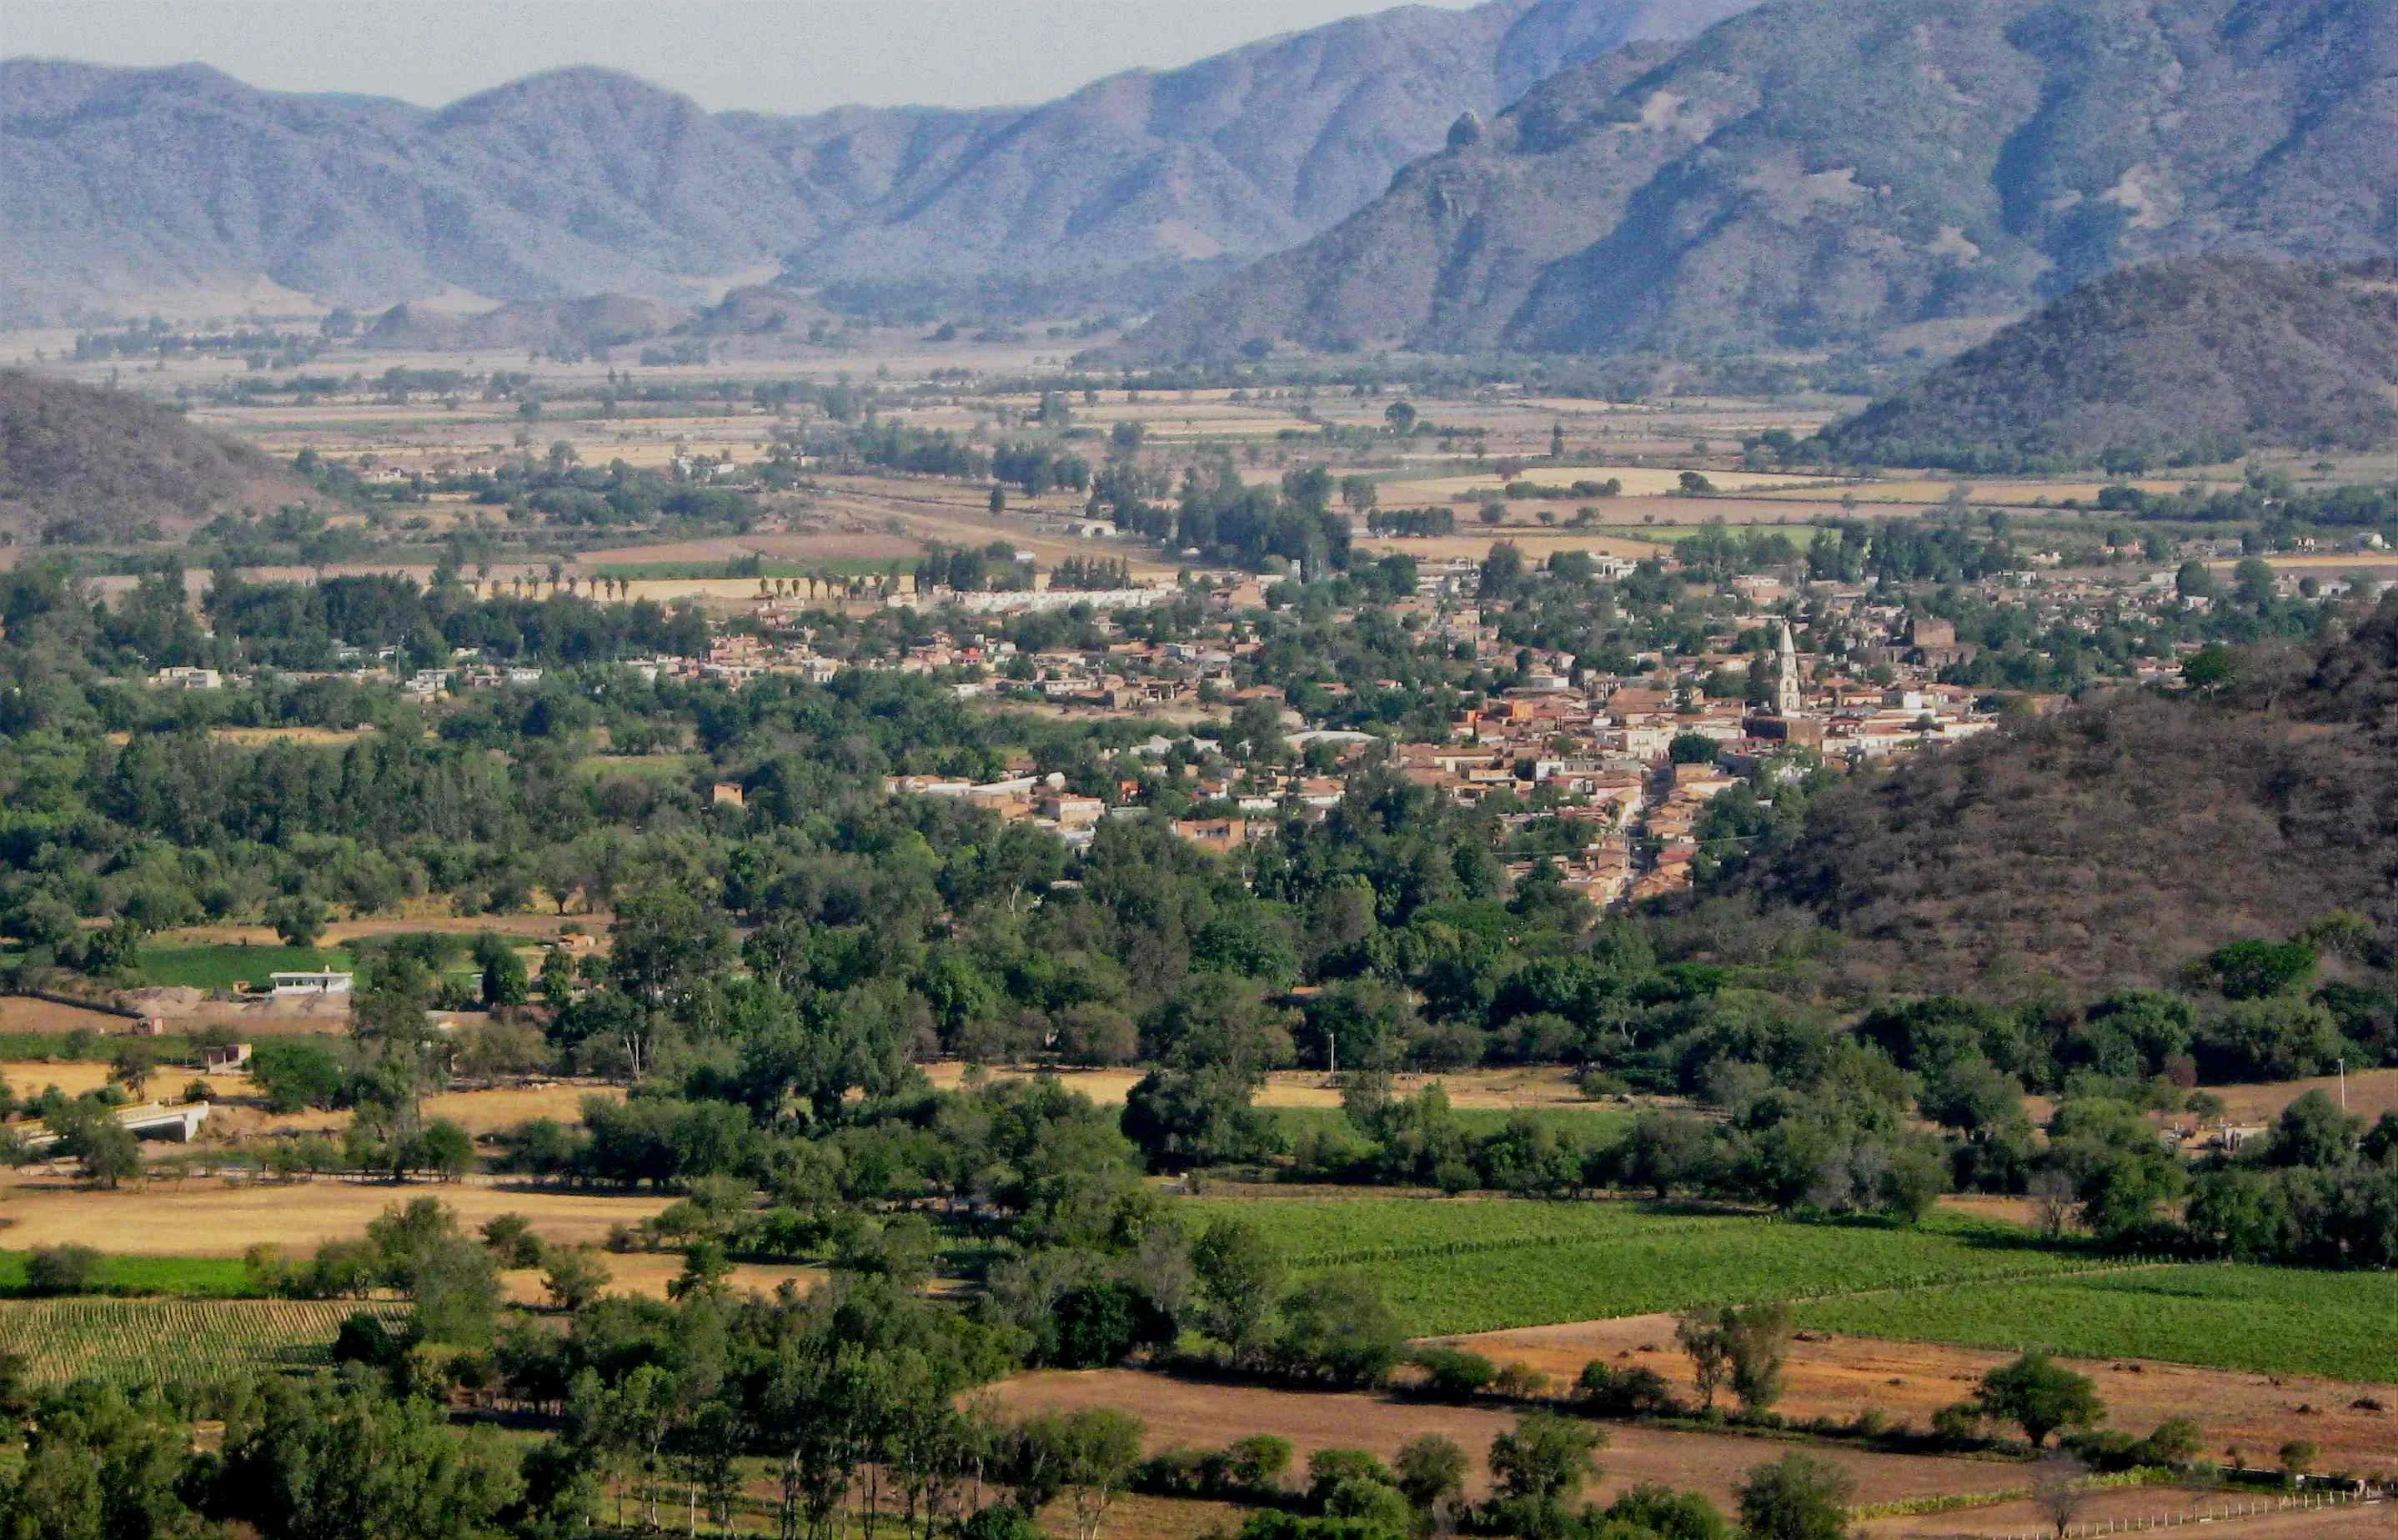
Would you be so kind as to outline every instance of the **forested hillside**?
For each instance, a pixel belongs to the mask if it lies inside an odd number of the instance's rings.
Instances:
[[[1866,463],[1940,465],[1980,473],[2024,466],[2220,462],[2259,446],[2367,448],[2391,441],[2398,426],[2398,272],[2387,259],[2347,269],[2207,257],[2143,266],[2096,279],[1825,435],[1843,459]]]
[[[1401,172],[1386,195],[1327,234],[1168,309],[1131,341],[1142,358],[1209,356],[1284,339],[1331,349],[1397,343],[1426,350],[1677,351],[1857,344],[1919,322],[2010,316],[2110,268],[2167,255],[2222,250],[2342,262],[2387,254],[2398,114],[2380,85],[2398,38],[2398,12],[2359,0],[2304,7],[2248,7],[2225,0],[1788,0],[1745,14],[1628,75],[1612,58],[1561,73],[1489,127]]]
[[[193,426],[176,413],[128,393],[98,389],[20,370],[0,370],[0,528],[19,540],[74,543],[157,537],[162,530],[233,507],[265,510],[311,494],[305,484],[248,446]]]
[[[1842,937],[1842,965],[1861,979],[1902,992],[1953,992],[1972,985],[2003,994],[2090,994],[2122,983],[2169,983],[2193,957],[2225,942],[2290,934],[2335,911],[2364,916],[2376,949],[2398,938],[2398,799],[2388,770],[2398,741],[2398,610],[2386,605],[2317,655],[2271,647],[2242,654],[2230,681],[2182,697],[2129,692],[2017,726],[1824,794],[1786,844],[1770,845],[1718,885],[1736,904],[1797,908]]]

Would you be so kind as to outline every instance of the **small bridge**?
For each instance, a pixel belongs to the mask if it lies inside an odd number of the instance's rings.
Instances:
[[[118,1124],[140,1138],[160,1139],[177,1142],[192,1142],[209,1114],[210,1103],[200,1101],[173,1105],[153,1103],[116,1109],[114,1114]],[[17,1132],[21,1148],[36,1152],[56,1143],[61,1136],[37,1120],[24,1125]]]

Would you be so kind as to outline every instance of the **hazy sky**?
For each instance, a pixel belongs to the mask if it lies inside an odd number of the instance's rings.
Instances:
[[[433,106],[529,73],[581,62],[615,66],[690,94],[707,107],[803,113],[843,103],[977,105],[1043,101],[1105,74],[1135,66],[1172,67],[1254,39],[1386,7],[1372,0],[0,0],[0,53],[135,65],[203,61],[263,88],[383,94]],[[1470,0],[1430,0],[1455,8]]]

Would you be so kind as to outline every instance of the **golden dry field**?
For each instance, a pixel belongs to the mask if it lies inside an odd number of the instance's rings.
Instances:
[[[262,1242],[305,1253],[327,1241],[356,1237],[389,1207],[429,1196],[452,1208],[470,1229],[501,1213],[522,1213],[546,1241],[568,1245],[600,1245],[615,1224],[633,1225],[663,1209],[672,1197],[662,1194],[599,1194],[475,1180],[445,1183],[323,1179],[290,1182],[164,1178],[114,1191],[88,1189],[62,1178],[27,1177],[0,1191],[0,1219],[10,1221],[0,1238],[10,1250],[77,1243],[106,1252],[153,1256],[236,1257]]]

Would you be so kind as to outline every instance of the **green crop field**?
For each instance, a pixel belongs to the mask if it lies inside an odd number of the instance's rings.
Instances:
[[[1747,1214],[1686,1211],[1634,1203],[1362,1198],[1201,1200],[1200,1209],[1234,1212],[1259,1225],[1297,1271],[1356,1265],[1375,1275],[1411,1335],[1452,1334],[1734,1303],[2055,1275],[2093,1267],[2087,1253],[2041,1246],[2023,1230],[1938,1215],[1915,1229],[1866,1223],[1810,1223]]]
[[[317,950],[270,945],[251,946],[222,944],[182,948],[146,948],[140,954],[140,966],[147,983],[156,986],[184,986],[209,990],[231,989],[236,982],[245,980],[263,989],[271,972],[349,968],[348,953],[337,949]]]
[[[235,1371],[321,1364],[344,1320],[363,1309],[394,1323],[406,1315],[406,1306],[386,1302],[231,1300],[208,1301],[73,1298],[0,1303],[0,1352],[24,1356],[33,1380],[49,1385],[88,1377],[128,1385],[219,1378]]]
[[[130,1255],[102,1255],[96,1264],[90,1286],[95,1290],[209,1297],[232,1297],[252,1290],[248,1272],[241,1259]],[[20,1294],[25,1287],[27,1251],[0,1251],[0,1295]]]
[[[1839,1332],[2006,1349],[2038,1346],[2078,1357],[2134,1357],[2254,1371],[2398,1384],[2398,1275],[2200,1263],[2012,1284],[2003,1289],[1952,1287],[1808,1304],[1798,1312],[1802,1324]]]

